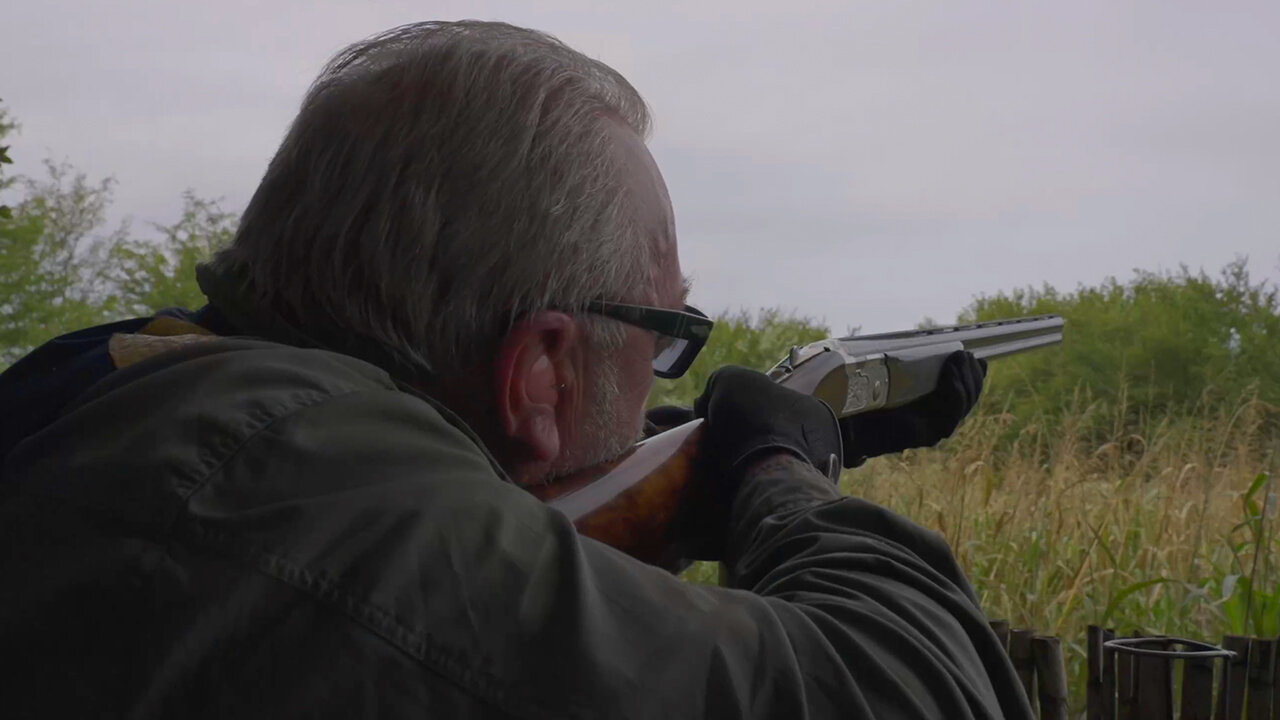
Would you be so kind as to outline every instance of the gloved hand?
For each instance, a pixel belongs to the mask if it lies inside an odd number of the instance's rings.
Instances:
[[[700,480],[690,503],[689,528],[686,532],[685,556],[692,559],[717,560],[722,558],[729,511],[746,466],[755,459],[774,453],[787,453],[827,474],[839,469],[842,449],[839,424],[833,411],[821,401],[778,385],[762,373],[730,365],[717,371],[709,378],[705,391],[694,403],[693,414],[706,420],[700,443]],[[654,410],[650,420],[681,421],[685,416],[676,408],[659,413]]]
[[[716,371],[709,379],[703,394],[694,403],[694,415],[707,419],[702,441],[703,456],[712,460],[721,476],[735,481],[747,462],[766,452],[787,452],[828,474],[833,455],[838,466],[842,453],[840,429],[833,411],[819,400],[778,385],[762,373],[735,366],[728,366]]]
[[[937,386],[933,392],[904,406],[846,417],[839,421],[844,447],[844,463],[847,468],[858,467],[868,458],[914,448],[932,446],[951,435],[977,402],[983,386],[987,367],[985,360],[978,360],[968,351],[957,351],[949,356],[942,366]]]

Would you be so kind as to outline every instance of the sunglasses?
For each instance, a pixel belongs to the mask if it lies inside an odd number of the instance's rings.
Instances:
[[[614,319],[655,333],[657,338],[652,366],[654,374],[658,377],[668,379],[678,378],[686,372],[705,344],[714,325],[714,321],[692,306],[685,305],[683,311],[597,300],[588,304],[585,311]]]

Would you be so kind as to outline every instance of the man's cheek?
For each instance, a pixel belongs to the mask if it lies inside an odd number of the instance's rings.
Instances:
[[[639,426],[643,426],[645,404],[653,388],[654,382],[654,377],[652,373],[652,366],[649,362],[637,368],[637,374],[639,378],[634,391],[634,395],[630,399],[637,411],[640,422]]]

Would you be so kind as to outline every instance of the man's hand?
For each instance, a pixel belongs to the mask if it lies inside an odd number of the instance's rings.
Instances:
[[[705,391],[694,403],[694,414],[707,420],[702,443],[704,456],[712,460],[722,475],[732,478],[739,474],[745,462],[768,452],[787,452],[827,473],[833,457],[838,461],[842,454],[841,433],[835,415],[827,405],[812,397],[778,385],[762,373],[734,366],[718,369],[709,379]]]
[[[822,401],[776,384],[762,373],[734,366],[718,369],[709,379],[704,392],[694,403],[693,415],[705,419],[699,454],[704,481],[695,489],[698,495],[691,503],[697,528],[688,549],[690,559],[721,560],[726,535],[729,512],[745,471],[759,460],[781,454],[791,455],[826,475],[839,466],[841,455],[841,431],[834,413]],[[655,424],[670,422],[677,424],[689,417],[687,409],[674,407],[664,410],[650,410],[649,420]]]
[[[985,360],[976,360],[970,352],[958,351],[948,357],[942,367],[936,389],[928,395],[901,407],[850,416],[839,420],[843,440],[845,468],[857,467],[871,457],[898,452],[906,449],[932,446],[951,435],[977,402],[983,386],[987,366]]]

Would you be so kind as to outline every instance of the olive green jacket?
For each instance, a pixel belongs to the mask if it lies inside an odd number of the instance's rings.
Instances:
[[[3,706],[7,717],[492,717],[515,718],[1023,718],[1029,713],[1011,668],[942,538],[877,507],[839,494],[818,472],[791,459],[775,461],[745,480],[733,509],[726,561],[733,588],[694,586],[575,533],[568,520],[510,483],[470,430],[431,400],[399,386],[380,368],[344,354],[249,339],[208,338],[130,359],[131,345],[111,346],[117,368],[0,456],[0,665],[6,666]]]

